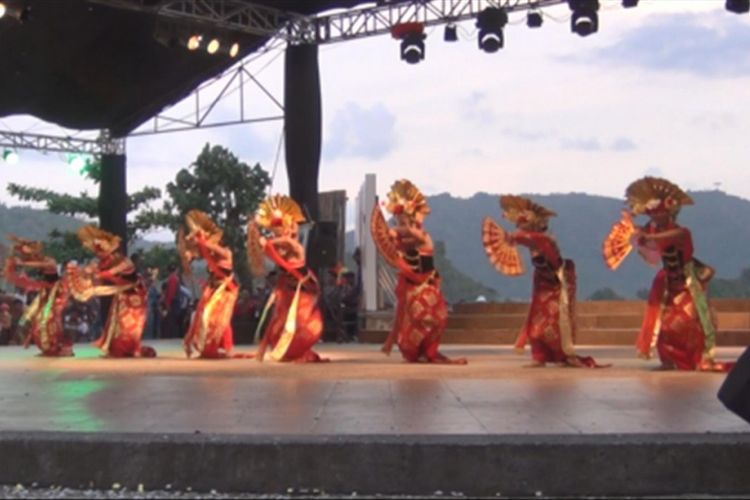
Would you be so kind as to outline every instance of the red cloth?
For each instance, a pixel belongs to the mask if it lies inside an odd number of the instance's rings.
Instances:
[[[164,303],[167,308],[171,308],[176,295],[179,288],[179,280],[176,270],[168,275],[166,286],[165,294],[164,299]]]

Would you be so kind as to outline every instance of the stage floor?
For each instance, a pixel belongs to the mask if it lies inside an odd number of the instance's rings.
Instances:
[[[248,360],[186,360],[177,341],[150,342],[160,354],[156,359],[103,359],[95,348],[77,344],[75,358],[41,358],[34,350],[0,346],[0,429],[7,431],[31,431],[285,435],[459,434],[490,435],[524,434],[681,433],[747,433],[750,426],[724,408],[715,396],[724,374],[654,371],[659,362],[635,360],[633,347],[578,346],[578,352],[614,366],[606,369],[524,368],[529,359],[504,346],[444,346],[448,356],[466,356],[469,366],[442,366],[404,363],[397,352],[386,358],[374,344],[321,344],[317,352],[332,359],[332,363],[300,365]],[[718,348],[718,359],[736,359],[742,348]],[[240,351],[250,351],[252,346],[240,346]]]

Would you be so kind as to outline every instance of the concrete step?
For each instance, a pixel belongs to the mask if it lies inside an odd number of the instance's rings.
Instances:
[[[489,344],[512,345],[519,333],[519,329],[482,329],[470,330],[449,328],[443,333],[442,344]],[[602,328],[592,329],[580,328],[577,334],[576,343],[582,345],[634,345],[638,332],[638,328]],[[750,345],[750,328],[738,329],[720,329],[717,333],[717,346],[745,346]],[[389,333],[384,330],[364,330],[359,333],[360,342],[381,344]]]
[[[645,308],[645,301],[579,301],[577,307],[578,313],[597,313],[618,314],[635,313],[642,314]],[[473,303],[457,304],[453,306],[453,312],[464,314],[486,314],[490,313],[501,314],[518,314],[526,312],[528,308],[528,302],[502,303],[489,303]],[[730,312],[750,312],[750,299],[710,299],[711,306],[717,311]]]

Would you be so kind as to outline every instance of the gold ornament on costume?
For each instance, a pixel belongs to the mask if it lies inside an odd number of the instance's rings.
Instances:
[[[207,240],[217,243],[219,243],[223,235],[223,231],[217,226],[205,212],[195,209],[190,211],[186,214],[185,219],[189,232],[186,239],[190,239],[190,236],[196,234],[199,230],[204,234]]]
[[[518,276],[524,274],[524,267],[517,246],[508,242],[505,230],[489,217],[485,217],[482,226],[482,243],[489,260],[496,270],[505,275],[510,276]]]
[[[647,176],[629,185],[626,191],[626,200],[634,215],[647,214],[666,211],[675,216],[683,205],[690,205],[694,204],[692,198],[676,185],[665,179]]]
[[[248,266],[253,276],[258,278],[266,276],[266,269],[264,263],[264,250],[261,244],[261,235],[257,222],[250,220],[247,225],[246,250]]]
[[[503,217],[515,224],[526,223],[531,225],[536,228],[545,229],[549,218],[557,215],[556,213],[524,197],[513,195],[504,195],[500,197],[500,204],[502,211]]]
[[[371,218],[370,230],[375,244],[379,252],[387,263],[394,268],[398,268],[401,259],[399,251],[390,234],[388,225],[377,203],[373,207]]]
[[[92,225],[87,225],[80,228],[77,235],[83,246],[94,253],[103,253],[108,255],[114,253],[119,249],[121,238],[109,232],[96,227]]]
[[[622,219],[613,225],[607,237],[604,241],[602,247],[603,255],[606,265],[612,270],[616,270],[633,249],[632,238],[636,232],[631,213],[626,210],[622,210]]]
[[[402,179],[395,182],[391,187],[388,197],[386,208],[391,214],[397,215],[404,214],[412,218],[419,215],[423,216],[430,213],[430,209],[424,196],[416,186],[408,180]]]
[[[255,222],[262,227],[269,230],[273,227],[290,227],[294,224],[299,224],[306,220],[298,204],[288,196],[279,194],[270,196],[260,203],[255,216]]]

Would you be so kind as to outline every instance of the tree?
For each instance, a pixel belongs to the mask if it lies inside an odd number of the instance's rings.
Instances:
[[[207,143],[194,162],[187,168],[181,169],[177,174],[174,182],[169,182],[166,188],[168,198],[161,209],[143,212],[136,217],[136,224],[141,224],[145,227],[162,226],[177,231],[184,223],[184,217],[189,210],[196,209],[204,211],[224,232],[224,243],[231,248],[234,255],[234,267],[241,282],[246,285],[250,283],[250,276],[245,256],[245,227],[249,218],[253,214],[265,196],[265,191],[270,184],[270,176],[258,163],[252,167],[241,161],[227,149],[219,145],[212,146]]]
[[[445,243],[437,240],[434,244],[434,253],[435,265],[437,269],[442,277],[442,290],[446,299],[450,303],[457,303],[461,301],[474,301],[478,296],[483,295],[490,301],[495,301],[498,297],[497,291],[474,280],[457,269],[447,257]]]
[[[76,196],[19,184],[11,183],[8,186],[8,193],[22,201],[33,201],[39,203],[44,203],[46,209],[53,213],[85,218],[89,220],[94,219],[99,215],[99,209],[97,203],[98,198],[91,196],[87,190]],[[153,228],[150,219],[142,215],[150,202],[161,198],[161,190],[154,187],[148,186],[128,196],[127,214],[135,214],[131,221],[128,221],[128,242]],[[84,176],[95,184],[99,184],[101,177],[101,165],[97,160],[89,163],[81,172]],[[60,251],[75,252],[75,241],[58,233],[57,245],[74,244],[69,248],[57,247]]]
[[[594,301],[617,300],[624,300],[624,298],[618,294],[612,289],[608,287],[598,289],[591,294],[588,299]]]

